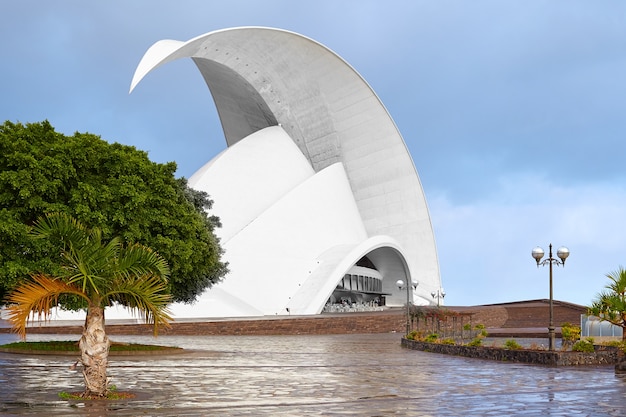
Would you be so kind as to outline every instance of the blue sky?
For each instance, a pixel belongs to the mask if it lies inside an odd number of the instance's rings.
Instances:
[[[26,123],[48,119],[60,133],[92,132],[109,141],[137,146],[157,162],[176,161],[179,175],[187,177],[226,146],[209,91],[191,60],[175,61],[149,74],[130,96],[128,90],[136,66],[148,47],[160,39],[186,40],[214,30],[238,26],[270,26],[294,31],[312,38],[338,53],[365,78],[386,106],[408,145],[425,190],[437,242],[442,279],[448,305],[477,305],[548,297],[548,267],[538,269],[530,255],[533,246],[567,245],[572,253],[565,266],[554,271],[554,298],[587,305],[608,281],[604,276],[626,262],[626,2],[615,0],[596,2],[577,0],[408,0],[404,1],[320,0],[313,2],[279,1],[128,1],[112,0],[105,2],[4,0],[1,5],[3,23],[0,27],[0,119]]]

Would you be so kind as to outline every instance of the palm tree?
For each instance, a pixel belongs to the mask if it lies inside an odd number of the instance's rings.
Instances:
[[[612,281],[605,286],[606,290],[598,294],[592,304],[588,309],[588,314],[596,316],[600,318],[600,320],[607,321],[614,325],[621,327],[623,331],[622,341],[626,342],[626,269],[620,265],[619,269],[606,275]]]
[[[104,309],[116,303],[127,307],[131,312],[143,315],[146,321],[154,324],[155,336],[159,325],[167,325],[171,318],[168,313],[167,306],[171,299],[167,291],[168,264],[161,256],[149,248],[138,244],[124,245],[120,238],[114,238],[108,242],[102,242],[102,231],[97,228],[89,229],[68,214],[55,213],[40,218],[32,228],[32,237],[49,239],[59,244],[61,249],[60,260],[61,272],[54,276],[41,272],[31,273],[31,280],[16,287],[8,297],[9,320],[17,333],[25,339],[27,323],[32,319],[49,319],[51,308],[59,305],[60,296],[70,295],[82,301],[86,307],[87,313],[82,336],[79,342],[85,387],[84,397],[102,397],[108,394],[107,364],[110,343],[105,331]]]

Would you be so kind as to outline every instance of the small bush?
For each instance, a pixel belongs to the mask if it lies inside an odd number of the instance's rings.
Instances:
[[[561,326],[562,341],[564,346],[570,346],[575,342],[580,339],[581,330],[579,326],[576,326],[569,323],[563,323]]]
[[[484,325],[482,324],[476,324],[473,329],[476,331],[477,331],[476,337],[486,337],[488,336],[488,332],[486,330]]]
[[[418,340],[418,332],[415,330],[414,330],[407,334],[406,338],[410,340]]]
[[[436,342],[439,336],[435,333],[432,333],[427,336],[426,336],[424,340],[427,342],[432,343]]]
[[[456,343],[454,339],[452,338],[447,338],[440,340],[439,343],[447,345],[455,345]]]
[[[468,331],[469,331],[473,328],[471,328],[471,324],[467,323],[463,326],[463,330]]]
[[[581,352],[594,352],[594,350],[593,339],[589,338],[584,340],[580,340],[573,344],[572,351]]]
[[[510,350],[518,350],[522,349],[522,347],[518,342],[513,339],[507,339],[504,344],[504,348]]]
[[[619,340],[615,340],[605,343],[606,346],[610,346],[619,348],[620,349],[625,353],[626,353],[626,342]]]
[[[482,346],[483,340],[481,337],[477,337],[475,338],[466,345],[468,346],[477,347]]]

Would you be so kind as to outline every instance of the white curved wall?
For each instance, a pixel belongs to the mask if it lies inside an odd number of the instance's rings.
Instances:
[[[227,243],[232,237],[280,198],[315,173],[306,159],[281,127],[275,126],[253,133],[246,141],[242,141],[230,147],[205,165],[190,177],[188,186],[208,192],[214,202],[213,212],[219,215],[223,227],[216,230],[222,244]]]

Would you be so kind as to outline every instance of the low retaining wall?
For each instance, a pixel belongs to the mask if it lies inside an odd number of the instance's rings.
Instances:
[[[159,335],[309,335],[332,334],[371,333],[386,333],[393,332],[404,333],[406,328],[406,314],[402,308],[373,313],[346,313],[331,315],[324,314],[315,316],[294,316],[268,317],[248,319],[236,319],[209,321],[173,321],[169,327],[159,327]],[[153,326],[142,324],[117,324],[111,321],[106,323],[106,331],[108,335],[153,335]],[[33,324],[27,328],[27,334],[81,334],[83,329],[82,325],[71,325],[55,326],[53,322],[42,325]],[[0,327],[0,333],[10,333],[12,329]]]
[[[613,365],[617,364],[624,355],[618,348],[600,347],[593,353],[566,351],[514,350],[509,350],[500,348],[457,345],[449,345],[410,340],[402,337],[401,346],[411,349],[436,353],[491,360],[534,364],[550,366]]]

